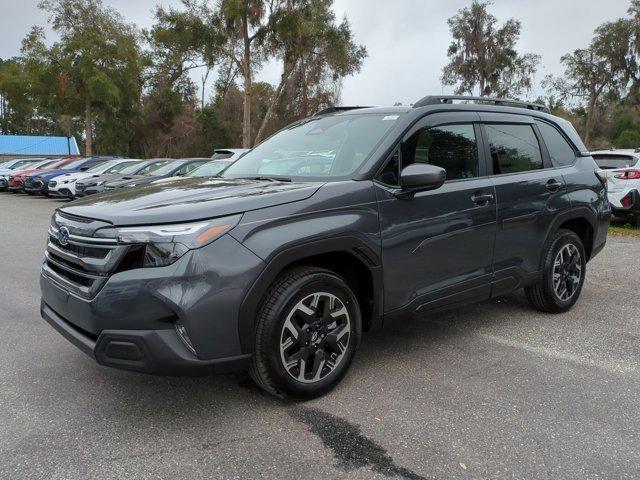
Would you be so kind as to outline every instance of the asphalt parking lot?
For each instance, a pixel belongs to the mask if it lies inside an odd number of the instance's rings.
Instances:
[[[640,478],[640,297],[640,238],[611,237],[605,250],[589,265],[585,289],[577,306],[566,315],[550,316],[534,312],[520,294],[432,316],[428,321],[406,321],[365,337],[351,372],[338,388],[324,398],[300,404],[283,403],[260,392],[243,374],[198,378],[162,378],[100,368],[39,318],[38,276],[50,214],[62,202],[0,193],[0,478],[67,479],[92,478],[132,479],[331,478],[367,479],[378,478]]]

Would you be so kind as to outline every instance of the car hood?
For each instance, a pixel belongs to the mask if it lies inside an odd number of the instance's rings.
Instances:
[[[165,177],[160,177],[137,175],[130,175],[109,182],[110,185],[118,188],[130,186],[140,186],[149,184],[159,179]]]
[[[71,215],[101,220],[120,226],[154,224],[192,221],[234,214],[303,200],[313,195],[323,183],[300,183],[278,182],[243,179],[197,178],[183,178],[178,181],[162,184],[151,184],[140,188],[130,189],[121,189],[96,196],[91,196],[71,203],[60,210]]]
[[[77,180],[84,179],[88,177],[92,176],[92,174],[84,172],[78,172],[74,173],[67,173],[57,174],[51,178],[59,182],[71,180]]]
[[[121,180],[124,178],[129,178],[132,176],[123,176],[122,174],[114,173],[109,174],[101,174],[93,175],[89,178],[82,178],[79,183],[83,183],[84,181],[91,182],[95,181],[100,182],[104,181],[111,182],[116,182]]]
[[[46,170],[42,169],[23,169],[25,170],[21,170],[13,171],[9,174],[14,177],[21,177],[29,175],[36,174],[40,172],[44,172]]]
[[[35,175],[42,177],[45,180],[49,180],[58,176],[65,174],[71,174],[79,172],[79,170],[73,169],[56,169],[52,170],[45,170],[31,173],[32,176]]]

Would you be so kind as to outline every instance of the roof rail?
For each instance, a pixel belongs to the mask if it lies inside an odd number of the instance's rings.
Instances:
[[[426,96],[414,104],[413,108],[423,107],[428,105],[451,104],[455,101],[471,101],[479,103],[490,103],[499,106],[515,106],[526,107],[527,109],[549,113],[551,112],[546,106],[534,103],[510,99],[472,96]]]
[[[323,109],[315,113],[314,116],[319,116],[328,114],[333,113],[348,111],[352,110],[368,108],[372,108],[369,106],[335,106]]]

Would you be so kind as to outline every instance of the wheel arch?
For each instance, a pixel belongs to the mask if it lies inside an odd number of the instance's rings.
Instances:
[[[267,259],[265,268],[245,293],[240,307],[238,321],[238,333],[243,354],[254,352],[255,325],[256,313],[274,280],[286,269],[301,265],[310,265],[326,268],[335,272],[347,281],[358,299],[363,317],[363,329],[368,330],[378,328],[382,325],[382,311],[383,291],[382,268],[379,255],[361,239],[355,236],[345,236],[336,238],[318,240],[297,245],[279,251]]]
[[[594,236],[597,226],[597,213],[586,207],[578,207],[567,211],[557,216],[547,231],[544,245],[546,246],[542,250],[540,258],[540,265],[542,269],[546,248],[556,232],[561,229],[566,229],[574,232],[582,241],[588,262],[593,251]]]

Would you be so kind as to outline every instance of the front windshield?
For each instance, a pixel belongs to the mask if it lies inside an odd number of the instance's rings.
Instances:
[[[399,114],[348,114],[334,116],[313,118],[283,130],[253,149],[226,170],[222,176],[233,178],[259,176],[306,177],[319,177],[327,179],[349,176],[359,168],[399,118]]]
[[[22,160],[24,161],[20,161],[11,165],[10,169],[16,170],[26,166],[33,164],[33,161],[29,160]]]
[[[134,161],[129,161],[117,163],[113,166],[112,167],[105,170],[104,173],[110,174],[115,173],[120,173],[126,169],[127,167],[134,166],[139,167],[140,162],[133,160]]]
[[[141,175],[145,175],[157,168],[167,163],[168,161],[160,160],[158,161],[150,161],[138,163],[128,166],[119,172],[123,175],[130,175],[134,174]]]
[[[88,173],[101,173],[107,170],[111,167],[118,164],[118,160],[113,160],[108,162],[95,165],[85,171]]]
[[[219,161],[212,161],[201,166],[186,175],[192,177],[197,177],[216,176],[231,164],[231,162]]]
[[[69,163],[63,166],[62,169],[73,169],[77,168],[83,164],[83,163],[87,160],[83,158]]]
[[[172,161],[160,167],[149,172],[153,176],[159,176],[157,177],[165,176],[170,174],[184,164],[184,162],[179,160],[175,160],[177,161]]]

